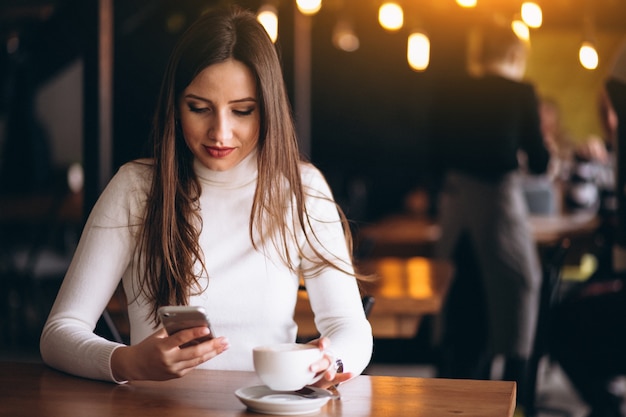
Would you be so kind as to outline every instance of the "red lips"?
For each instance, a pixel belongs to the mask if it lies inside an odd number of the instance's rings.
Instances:
[[[224,158],[231,154],[236,148],[222,148],[205,146],[206,151],[208,152],[211,157],[218,158]]]

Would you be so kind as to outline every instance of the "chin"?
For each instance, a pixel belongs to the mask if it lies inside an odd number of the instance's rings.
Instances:
[[[215,160],[211,160],[209,161],[203,161],[203,164],[209,169],[213,171],[225,171],[229,170],[238,164],[241,161],[237,161]]]

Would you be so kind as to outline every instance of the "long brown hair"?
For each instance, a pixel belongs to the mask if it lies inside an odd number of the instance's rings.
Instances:
[[[198,208],[200,187],[192,167],[193,155],[186,145],[177,121],[177,102],[183,91],[202,70],[210,65],[232,59],[242,62],[249,67],[256,78],[261,121],[258,149],[258,179],[250,219],[250,237],[255,248],[267,242],[263,239],[267,236],[283,255],[282,261],[290,268],[295,254],[289,253],[287,241],[299,231],[304,232],[308,243],[315,239],[314,233],[306,233],[311,230],[305,203],[306,194],[301,181],[296,133],[276,48],[253,14],[236,6],[207,12],[185,31],[171,55],[163,81],[153,124],[154,160],[152,185],[147,199],[146,216],[141,228],[137,250],[140,261],[140,289],[152,304],[152,313],[156,323],[158,307],[165,305],[183,305],[188,303],[190,295],[202,291],[198,273],[193,266],[199,261],[203,273],[207,274],[198,240],[202,226]],[[348,265],[340,265],[315,251],[313,262],[317,270],[329,266],[350,273]],[[338,206],[348,248],[352,251],[352,240],[347,220]],[[293,202],[293,213],[286,213],[286,203]],[[293,218],[293,224],[288,224],[288,218]],[[299,250],[297,256],[306,256]]]

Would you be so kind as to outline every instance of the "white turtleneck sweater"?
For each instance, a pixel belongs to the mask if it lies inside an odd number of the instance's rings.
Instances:
[[[258,345],[295,341],[297,326],[292,319],[300,280],[282,262],[271,243],[256,251],[252,245],[249,234],[249,219],[257,178],[256,153],[253,153],[229,171],[211,171],[196,161],[193,166],[201,184],[200,211],[203,225],[200,238],[208,275],[201,280],[206,289],[200,294],[191,298],[190,305],[200,305],[206,309],[216,335],[229,338],[229,350],[199,366],[207,369],[253,370],[252,348]],[[138,279],[133,255],[136,244],[135,232],[144,215],[146,198],[151,180],[150,162],[124,164],[112,179],[95,205],[86,224],[78,246],[41,336],[41,353],[44,361],[53,367],[83,377],[114,381],[110,366],[111,353],[120,345],[93,334],[95,326],[121,278],[129,303],[128,309],[131,333],[131,344],[136,344],[154,332],[150,307],[142,295],[137,296]],[[361,373],[368,363],[372,352],[372,329],[364,315],[356,279],[327,267],[321,274],[305,280],[317,327],[321,334],[330,337],[332,352],[342,359],[346,371]],[[306,204],[316,233],[326,250],[344,261],[349,259],[337,210],[333,203],[318,196],[332,197],[331,192],[321,173],[311,165],[302,163],[301,168],[303,183],[308,196]],[[310,253],[300,232],[297,242],[289,242],[291,247],[299,246]],[[306,262],[296,256],[294,263],[302,262]]]

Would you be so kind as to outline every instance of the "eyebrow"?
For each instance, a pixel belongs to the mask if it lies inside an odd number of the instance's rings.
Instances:
[[[229,101],[229,104],[239,103],[250,102],[257,102],[256,98],[250,97],[247,97],[243,98]],[[212,101],[206,98],[192,94],[188,94],[183,97],[188,98],[195,99],[201,101],[208,102],[206,103],[211,103]]]

